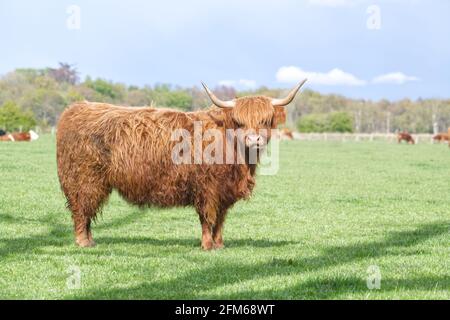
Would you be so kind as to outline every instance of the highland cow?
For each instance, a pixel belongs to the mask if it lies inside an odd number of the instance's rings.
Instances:
[[[235,202],[250,196],[255,184],[255,174],[257,163],[251,163],[247,157],[241,162],[214,164],[201,163],[197,164],[173,163],[173,151],[177,143],[172,138],[173,132],[182,129],[193,134],[195,124],[201,123],[203,129],[216,129],[224,140],[228,139],[227,130],[253,129],[253,133],[246,135],[245,139],[232,144],[232,152],[236,153],[240,146],[246,150],[263,148],[270,141],[270,135],[264,136],[258,133],[265,129],[269,131],[285,120],[285,108],[293,99],[306,80],[297,85],[284,99],[274,99],[263,96],[238,98],[230,101],[221,101],[204,85],[205,90],[215,106],[207,110],[188,112],[147,107],[123,107],[102,103],[80,102],[72,105],[61,115],[57,132],[57,163],[59,180],[73,218],[76,243],[82,247],[94,246],[91,228],[91,223],[114,188],[128,202],[141,206],[151,205],[160,207],[193,206],[199,215],[202,231],[201,247],[205,250],[223,247],[222,231],[227,211]]]

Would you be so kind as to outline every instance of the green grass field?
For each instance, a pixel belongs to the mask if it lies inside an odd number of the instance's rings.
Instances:
[[[94,228],[95,248],[82,250],[74,245],[71,219],[57,181],[54,137],[45,136],[34,143],[0,143],[0,298],[51,299],[134,299],[204,299],[442,299],[450,299],[450,151],[447,146],[425,144],[413,146],[383,143],[282,142],[280,172],[275,176],[259,176],[253,199],[239,203],[230,211],[225,228],[225,249],[211,252],[200,251],[200,225],[193,209],[184,208],[140,210],[127,204],[114,193]],[[370,291],[367,286],[369,266],[377,266],[381,274],[381,288]],[[71,287],[74,267],[81,271],[80,289]]]

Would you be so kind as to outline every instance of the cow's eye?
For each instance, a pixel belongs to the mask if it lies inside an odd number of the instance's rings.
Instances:
[[[240,122],[235,120],[236,121],[234,121],[237,126],[240,127],[244,127],[245,125],[241,123]]]
[[[261,126],[266,127],[271,126],[272,124],[272,119],[268,120],[264,120],[261,124]]]

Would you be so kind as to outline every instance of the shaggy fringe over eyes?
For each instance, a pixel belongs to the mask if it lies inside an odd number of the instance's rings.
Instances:
[[[274,115],[274,108],[271,104],[271,100],[266,97],[244,97],[236,100],[236,105],[232,111],[232,117],[238,124],[246,126],[244,127],[255,129],[259,127],[263,124],[270,125]]]

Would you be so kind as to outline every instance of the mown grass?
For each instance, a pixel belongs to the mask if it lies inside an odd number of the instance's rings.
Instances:
[[[54,137],[46,136],[34,143],[0,143],[0,298],[51,299],[103,299],[107,298],[168,299],[236,298],[255,299],[449,299],[450,277],[450,151],[446,146],[425,144],[413,146],[382,143],[282,142],[281,147],[281,162],[278,176],[259,176],[254,196],[250,201],[238,203],[229,214],[225,229],[226,249],[205,253],[199,248],[200,230],[197,216],[192,209],[186,208],[140,210],[127,204],[114,194],[94,228],[97,247],[90,249],[78,249],[73,242],[71,220],[58,184],[56,173]],[[368,267],[377,266],[381,273],[381,289],[369,290],[366,283]],[[66,284],[74,267],[81,271],[81,287],[75,290]]]

